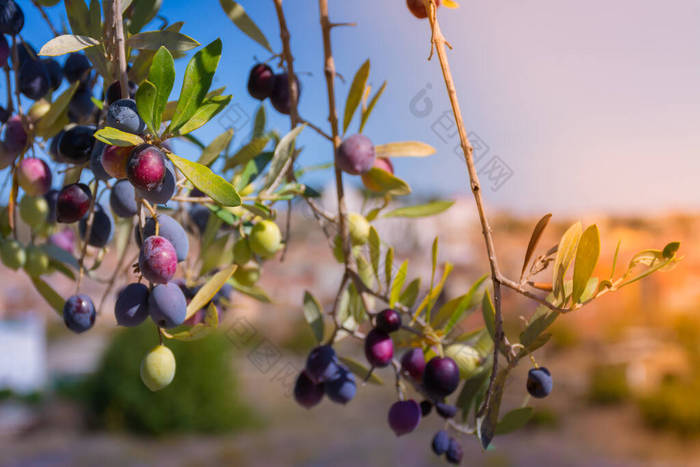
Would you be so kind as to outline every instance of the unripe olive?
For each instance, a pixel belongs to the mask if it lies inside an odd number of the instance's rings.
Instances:
[[[248,243],[248,239],[244,237],[240,237],[233,245],[233,262],[240,266],[242,266],[249,261],[253,254]]]
[[[461,379],[462,378],[467,378],[474,374],[481,360],[479,353],[471,346],[463,344],[454,344],[445,348],[445,356],[452,358],[456,363],[459,369]]]
[[[44,196],[30,196],[25,194],[20,201],[19,212],[21,219],[31,227],[36,229],[46,222],[49,212],[49,206],[47,201]]]
[[[7,267],[11,269],[16,270],[24,266],[26,261],[26,253],[22,245],[15,240],[6,240],[0,247],[0,258],[2,259],[2,263]]]
[[[272,256],[282,247],[281,243],[282,239],[281,233],[279,227],[272,221],[266,219],[255,224],[249,236],[249,244],[252,251],[257,255],[263,258],[267,258]]]
[[[348,228],[351,241],[354,246],[364,245],[369,239],[370,225],[366,218],[360,214],[356,213],[350,213],[348,216],[349,227]]]
[[[248,287],[252,286],[259,280],[260,276],[260,270],[258,266],[254,264],[250,264],[245,266],[239,266],[233,274],[233,278],[240,284]]]
[[[176,363],[174,355],[171,350],[163,345],[158,345],[145,356],[141,363],[140,370],[140,376],[144,384],[152,391],[157,391],[162,389],[169,385],[174,378],[176,367]]]
[[[50,260],[48,254],[43,250],[35,246],[29,246],[26,251],[26,260],[24,268],[28,275],[32,277],[38,277],[49,272],[50,270]]]

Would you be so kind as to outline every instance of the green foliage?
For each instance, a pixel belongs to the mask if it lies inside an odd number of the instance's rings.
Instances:
[[[220,0],[220,3],[224,11],[237,27],[248,36],[268,51],[272,53],[273,51],[264,35],[253,21],[248,16],[242,6],[233,0]]]
[[[369,117],[371,114],[376,104],[386,88],[388,82],[384,81],[382,85],[372,98],[369,103],[366,107],[362,109],[361,121],[359,129],[359,133],[362,133]]]
[[[195,345],[170,340],[166,345],[174,352],[177,363],[176,376],[170,386],[158,392],[152,393],[138,379],[140,360],[157,342],[154,326],[143,325],[118,332],[107,349],[97,370],[86,382],[83,399],[90,421],[97,426],[113,430],[125,430],[153,435],[172,433],[196,432],[217,433],[246,428],[255,424],[253,414],[237,397],[237,382],[232,366],[232,346],[223,335],[217,333],[199,341]]]
[[[94,134],[95,138],[107,144],[116,146],[125,147],[136,146],[144,143],[144,140],[140,136],[122,131],[115,128],[107,127],[96,131]]]
[[[170,52],[164,47],[160,47],[154,56],[148,75],[148,81],[152,83],[156,90],[152,103],[152,111],[148,113],[152,114],[152,120],[151,125],[155,134],[159,131],[163,115],[174,83],[175,77],[174,61]]]
[[[343,133],[347,132],[349,126],[356,110],[360,103],[365,91],[370,71],[370,61],[366,60],[356,73],[353,79],[346,101],[343,122]]]
[[[563,298],[564,277],[574,256],[576,249],[582,230],[581,222],[577,222],[568,229],[562,237],[559,243],[556,256],[553,267],[553,294],[554,298]]]
[[[374,167],[364,174],[371,182],[373,184],[380,188],[380,192],[383,194],[400,196],[403,195],[407,195],[411,193],[411,188],[405,181],[395,176],[384,170]]]
[[[193,185],[216,201],[225,206],[238,206],[242,203],[240,197],[233,186],[206,166],[180,157],[168,152],[168,156],[173,163]]]
[[[220,39],[216,39],[193,56],[186,69],[181,92],[177,104],[176,109],[166,133],[173,133],[177,134],[179,129],[195,114],[202,104],[206,97],[210,87],[222,53],[222,44]]]
[[[323,309],[316,298],[308,292],[305,292],[304,297],[304,314],[305,318],[312,330],[318,343],[322,342],[324,334],[324,327],[322,315]]]
[[[441,200],[435,201],[426,204],[404,207],[395,209],[387,213],[385,213],[383,217],[403,217],[412,218],[425,217],[439,214],[450,208],[454,203],[454,201],[446,201]]]

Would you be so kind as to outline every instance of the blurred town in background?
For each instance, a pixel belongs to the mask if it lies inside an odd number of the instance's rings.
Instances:
[[[363,386],[348,407],[325,402],[308,412],[295,404],[289,392],[313,339],[301,313],[302,295],[308,289],[329,307],[342,272],[316,222],[298,205],[292,223],[291,246],[284,261],[267,261],[260,284],[273,301],[265,304],[237,292],[232,307],[223,314],[218,333],[197,342],[172,344],[179,365],[173,386],[153,394],[142,385],[137,372],[141,354],[156,343],[156,332],[148,322],[135,329],[117,329],[112,313],[113,296],[108,298],[94,330],[81,336],[71,333],[29,285],[25,275],[1,268],[0,309],[0,465],[233,465],[274,466],[441,465],[429,449],[430,434],[441,425],[436,415],[425,419],[416,433],[396,439],[386,424],[387,403],[395,397],[392,384]],[[700,260],[694,235],[700,227],[700,216],[678,212],[656,217],[613,216],[592,212],[580,220],[599,225],[603,242],[597,276],[609,276],[617,240],[621,240],[620,268],[624,267],[634,253],[646,248],[661,248],[670,241],[680,240],[683,260],[674,270],[656,275],[557,320],[550,343],[536,353],[537,362],[552,370],[555,388],[550,398],[533,402],[536,412],[526,429],[497,439],[492,449],[482,454],[476,441],[463,443],[470,465],[700,465],[700,318],[698,311]],[[409,278],[430,276],[430,246],[434,237],[440,237],[439,259],[456,265],[441,300],[458,296],[488,270],[472,199],[464,197],[444,214],[419,220],[383,219],[375,223],[383,240],[397,247],[397,263],[409,259]],[[538,219],[493,212],[492,227],[502,269],[511,277],[518,277],[529,236]],[[537,305],[505,291],[506,332],[515,336]],[[554,218],[540,244],[540,253],[549,248],[575,219]],[[526,368],[521,368],[506,392],[506,405],[522,403]],[[56,273],[49,279],[59,292],[68,293],[74,285]],[[342,343],[341,349],[362,359],[360,344]],[[474,313],[463,328],[481,326],[481,313]],[[101,296],[102,284],[88,282],[86,292]],[[356,193],[350,207],[361,209],[361,196]],[[109,257],[101,271],[110,271]],[[389,382],[394,376],[378,372]],[[323,199],[331,207],[331,195]]]

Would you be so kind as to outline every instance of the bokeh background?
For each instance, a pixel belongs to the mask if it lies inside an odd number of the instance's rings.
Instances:
[[[525,430],[497,439],[492,450],[482,454],[475,440],[465,440],[466,459],[476,465],[700,465],[700,318],[697,305],[700,264],[695,234],[700,226],[700,191],[697,186],[700,110],[699,3],[689,0],[672,2],[573,2],[463,1],[460,9],[439,11],[444,32],[455,49],[450,55],[468,130],[473,139],[501,265],[509,276],[517,275],[532,227],[543,213],[554,212],[554,220],[541,245],[549,248],[575,218],[600,225],[603,248],[597,274],[608,274],[616,242],[621,239],[623,264],[637,251],[679,240],[684,261],[676,268],[611,295],[556,322],[552,342],[536,355],[556,375],[553,397],[535,403],[536,415]],[[99,318],[95,331],[79,337],[69,333],[20,274],[0,268],[0,359],[29,362],[18,373],[0,378],[0,465],[248,465],[271,466],[440,465],[427,446],[440,421],[428,418],[413,435],[396,439],[386,425],[386,410],[394,395],[390,387],[364,386],[349,407],[325,403],[310,412],[296,406],[290,396],[290,385],[313,341],[300,312],[303,291],[308,288],[327,305],[332,300],[341,272],[317,228],[300,205],[294,214],[291,251],[284,262],[267,262],[261,284],[274,299],[267,305],[237,294],[217,334],[197,343],[174,346],[179,369],[173,386],[151,394],[138,379],[139,358],[153,343],[152,328],[119,331],[108,312]],[[389,84],[365,131],[377,143],[415,139],[434,145],[438,153],[427,159],[398,159],[395,171],[415,188],[407,203],[441,197],[458,201],[446,214],[418,221],[381,221],[377,225],[382,237],[397,246],[397,260],[409,259],[413,276],[429,276],[431,241],[438,234],[441,239],[440,259],[456,265],[442,301],[462,294],[488,268],[474,206],[466,187],[466,169],[455,149],[459,140],[444,113],[449,107],[437,62],[427,63],[429,26],[410,16],[402,1],[330,0],[332,20],[358,22],[356,27],[335,29],[333,38],[337,69],[346,79],[337,86],[343,98],[353,74],[364,60],[371,58],[370,83],[376,90],[385,79]],[[234,145],[245,143],[257,104],[245,91],[248,68],[269,55],[238,31],[215,3],[167,0],[154,24],[184,20],[183,32],[205,44],[221,36],[225,49],[214,87],[225,86],[234,96],[232,108],[197,134],[206,142],[231,126],[236,130]],[[284,1],[301,88],[300,112],[304,118],[323,126],[328,118],[317,2]],[[280,49],[277,20],[272,1],[242,1],[243,5],[276,49]],[[23,38],[38,48],[52,36],[30,1],[21,1],[27,18]],[[305,165],[332,161],[328,143],[309,131],[302,135]],[[520,316],[530,316],[535,305],[507,292],[505,302],[507,332],[518,333]],[[324,192],[323,203],[332,208],[331,171],[320,171],[305,180]],[[507,404],[518,405],[524,395],[524,369],[507,387]],[[59,5],[46,10],[55,25],[66,23]],[[285,131],[290,122],[271,111],[270,125]],[[350,192],[350,207],[362,208],[359,185]],[[52,276],[51,281],[60,292],[69,292],[72,285]],[[178,142],[174,152],[187,158],[194,148]],[[99,294],[100,284],[87,282],[88,291]],[[358,345],[346,345],[347,353],[359,353]],[[177,61],[179,78],[187,61]],[[464,327],[478,325],[478,315]]]

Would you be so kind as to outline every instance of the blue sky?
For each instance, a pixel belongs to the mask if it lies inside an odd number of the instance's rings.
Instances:
[[[439,10],[444,32],[455,48],[450,57],[467,128],[487,151],[479,161],[488,205],[521,213],[588,211],[642,212],[675,209],[698,210],[700,194],[696,181],[700,167],[700,31],[700,4],[693,0],[662,2],[625,0],[576,2],[515,0],[489,1],[463,2],[459,10]],[[403,0],[329,0],[333,21],[356,21],[359,26],[333,30],[336,65],[347,81],[338,85],[338,100],[342,103],[355,70],[369,57],[372,63],[370,83],[375,89],[386,79],[389,84],[364,132],[377,143],[418,139],[437,147],[437,155],[427,159],[396,160],[397,174],[411,183],[416,192],[452,196],[467,194],[465,164],[452,152],[458,141],[441,118],[449,107],[437,61],[427,62],[429,32],[427,23],[414,19],[405,9]],[[268,59],[268,53],[237,30],[220,9],[218,1],[199,2],[164,0],[162,12],[170,21],[186,21],[182,31],[205,44],[220,36],[225,46],[215,85],[226,85],[237,109],[252,117],[257,104],[245,91],[247,73],[257,58]],[[301,115],[327,128],[327,107],[317,1],[284,1],[298,73],[302,78]],[[279,31],[272,0],[241,1],[276,50],[280,50]],[[303,160],[309,164],[331,161],[329,144],[308,130],[302,136]],[[51,35],[29,2],[22,2],[28,18],[23,36],[38,48]],[[289,122],[268,106],[271,126],[287,130]],[[224,129],[214,121],[198,135],[209,141]],[[59,5],[46,11],[60,25],[62,10]],[[184,144],[177,146],[181,156],[195,156],[193,148]],[[311,180],[318,185],[331,178],[329,171]],[[249,126],[239,132],[236,142],[241,143]],[[178,61],[179,76],[187,61]]]

